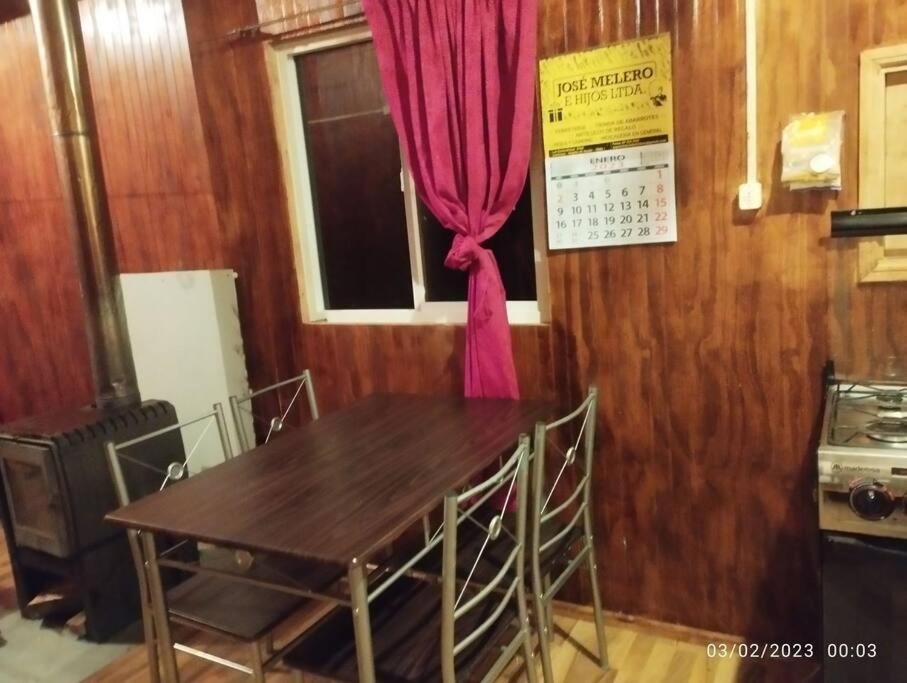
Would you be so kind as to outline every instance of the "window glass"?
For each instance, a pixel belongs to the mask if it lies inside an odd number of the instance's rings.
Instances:
[[[498,262],[508,301],[535,301],[537,296],[533,247],[533,233],[530,184],[528,180],[513,212],[497,233],[482,245],[492,250]],[[445,229],[423,203],[419,201],[420,223],[427,301],[453,302],[466,300],[468,276],[465,272],[449,269],[444,266],[444,259],[450,247],[454,234],[451,230]]]
[[[325,304],[327,309],[370,309],[413,308],[414,303],[404,200],[400,185],[401,160],[398,141],[382,91],[374,48],[371,42],[364,42],[295,56],[302,111]]]

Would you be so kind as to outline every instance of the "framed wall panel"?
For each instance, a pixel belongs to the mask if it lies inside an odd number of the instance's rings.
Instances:
[[[907,43],[866,50],[861,55],[860,94],[860,207],[867,208],[894,206],[907,206],[907,185],[902,181],[907,173],[907,136],[902,135],[907,126]],[[907,281],[907,236],[901,235],[863,240],[859,247],[859,281],[863,283]]]

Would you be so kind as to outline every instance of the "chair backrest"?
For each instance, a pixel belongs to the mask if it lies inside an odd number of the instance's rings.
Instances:
[[[210,446],[206,441],[217,438],[224,460],[232,458],[233,454],[221,403],[216,403],[212,411],[193,420],[172,425],[121,443],[107,442],[105,448],[113,482],[119,504],[123,505],[165,488],[169,484],[188,476],[190,462],[203,444]],[[127,529],[127,537],[135,567],[143,608],[148,604],[150,594],[139,530]],[[185,559],[190,560],[196,557],[197,551],[192,543],[181,551]],[[184,444],[184,438],[193,445],[186,451]]]
[[[504,644],[488,678],[498,675],[513,656],[521,638],[528,637],[524,572],[530,443],[528,435],[521,435],[516,450],[491,477],[461,493],[445,496],[443,531],[441,664],[443,683],[455,683],[456,657],[507,615],[507,606],[512,600],[513,611],[519,615],[519,631],[510,644]],[[477,525],[484,533],[484,539],[465,578],[457,575],[457,560],[460,555],[457,529],[466,522]],[[472,586],[475,571],[491,544],[500,539],[507,544],[503,554],[496,548],[497,558],[506,557],[493,578],[481,581],[481,586]],[[458,621],[484,606],[482,620],[466,629],[457,629]],[[512,517],[509,513],[512,500],[516,500],[516,513]],[[502,490],[506,492],[502,501],[499,494]]]
[[[229,400],[239,442],[240,451],[245,452],[255,446],[255,435],[249,431],[246,416],[252,417],[254,433],[254,420],[258,421],[268,429],[263,443],[267,443],[287,426],[287,419],[301,393],[305,388],[311,419],[318,420],[319,414],[311,372],[307,368],[299,375],[252,392],[244,396],[231,396]],[[272,393],[276,398],[278,414],[268,417],[257,414],[252,408],[253,399]],[[288,401],[284,401],[285,396],[289,396]]]
[[[534,559],[559,543],[589,514],[591,502],[591,479],[593,466],[595,430],[597,405],[597,388],[591,385],[583,402],[569,414],[553,422],[536,424],[532,460],[532,502],[530,518],[530,532]],[[549,486],[546,475],[546,454],[549,447],[558,452],[558,472]],[[543,527],[564,514],[571,514],[568,523],[541,543]],[[568,438],[560,444],[570,444],[564,449],[553,440],[558,436]],[[554,501],[557,492],[559,502]]]
[[[204,444],[210,448],[210,441],[217,439],[218,447],[225,461],[233,457],[222,406],[218,402],[210,412],[192,420],[172,425],[121,443],[107,442],[105,447],[116,494],[120,504],[124,505],[153,492],[162,490],[168,485],[189,475],[189,466],[192,459]],[[187,451],[184,445],[184,435],[192,445]]]
[[[456,657],[483,635],[515,612],[519,615],[519,630],[510,643],[504,645],[488,676],[498,675],[514,655],[521,638],[529,639],[524,577],[530,446],[529,435],[521,435],[516,449],[491,476],[461,492],[452,492],[445,496],[442,523],[421,549],[369,591],[368,599],[371,603],[441,544],[442,548],[442,622],[440,645],[442,683],[455,683]],[[458,529],[465,524],[475,524],[484,534],[484,539],[474,557],[466,557],[458,541]],[[493,548],[496,558],[505,557],[492,579],[479,581],[474,575],[483,557],[492,552],[492,545],[499,542],[504,545]],[[457,629],[458,622],[470,614],[479,621],[465,629]],[[470,569],[458,575],[458,559],[465,560]],[[516,502],[516,513],[509,513],[512,501]],[[511,600],[513,610],[506,609]]]

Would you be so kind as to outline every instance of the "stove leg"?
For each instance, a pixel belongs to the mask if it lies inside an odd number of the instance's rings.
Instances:
[[[149,532],[142,532],[141,537],[146,562],[150,597],[153,608],[155,628],[159,647],[159,654],[163,670],[163,676],[166,683],[180,683],[180,679],[175,656],[163,586],[157,559],[157,550],[153,534]]]

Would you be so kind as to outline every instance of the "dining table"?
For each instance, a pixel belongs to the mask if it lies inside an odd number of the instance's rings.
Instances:
[[[408,530],[414,528],[436,508],[446,494],[466,486],[517,444],[520,434],[531,434],[535,424],[553,417],[550,404],[544,401],[399,394],[374,394],[287,432],[275,439],[107,514],[108,522],[140,531],[151,596],[151,610],[159,640],[162,674],[168,683],[180,680],[173,649],[161,570],[166,567],[194,570],[183,561],[168,558],[156,538],[180,539],[253,554],[260,553],[293,561],[337,567],[343,580],[331,588],[308,585],[304,577],[262,578],[236,571],[233,577],[301,596],[348,606],[353,622],[360,682],[373,683],[375,677],[368,604],[369,566]]]

